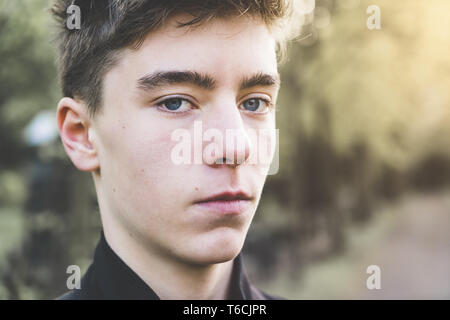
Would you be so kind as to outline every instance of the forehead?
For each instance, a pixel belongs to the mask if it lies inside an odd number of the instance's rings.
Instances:
[[[253,18],[243,17],[214,19],[194,27],[187,27],[177,28],[177,22],[183,21],[183,16],[177,16],[172,18],[161,28],[148,34],[138,49],[126,49],[123,53],[115,72],[132,76],[137,79],[152,71],[159,70],[193,70],[209,74],[213,73],[219,82],[229,80],[234,77],[239,77],[243,74],[261,72],[272,74],[277,74],[277,64],[275,46],[275,40],[267,26],[261,21]]]

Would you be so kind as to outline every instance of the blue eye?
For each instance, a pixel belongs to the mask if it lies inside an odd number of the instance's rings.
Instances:
[[[187,112],[192,109],[195,108],[191,102],[186,99],[179,97],[170,97],[158,103],[157,106],[166,112],[179,113],[183,113]]]
[[[262,114],[266,112],[269,108],[273,106],[271,102],[268,100],[261,98],[252,98],[245,101],[241,104],[244,109],[244,110],[259,114]],[[258,111],[257,112],[258,109],[262,109]]]
[[[180,108],[182,104],[182,99],[178,98],[173,98],[166,100],[161,104],[169,110],[174,111]]]
[[[250,111],[254,111],[258,109],[260,105],[260,101],[259,99],[251,98],[253,99],[246,100],[243,104],[243,105],[245,109]]]

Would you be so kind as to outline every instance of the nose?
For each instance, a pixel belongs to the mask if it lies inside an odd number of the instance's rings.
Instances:
[[[206,117],[205,124],[204,140],[206,144],[204,147],[203,157],[204,163],[214,167],[222,166],[226,166],[234,168],[246,162],[249,158],[252,144],[240,111],[234,103],[229,103],[217,108]]]

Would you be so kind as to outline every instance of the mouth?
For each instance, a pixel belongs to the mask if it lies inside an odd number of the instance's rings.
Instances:
[[[227,191],[217,194],[216,194],[198,201],[194,202],[195,205],[206,210],[221,214],[228,214],[233,215],[240,214],[247,210],[251,204],[253,198],[246,193],[242,191],[233,192],[231,191]]]
[[[196,201],[195,203],[211,202],[218,201],[227,201],[248,200],[252,200],[252,196],[251,198],[246,192],[239,190],[238,191],[232,192],[233,191],[228,191],[213,195],[208,197],[201,200]]]

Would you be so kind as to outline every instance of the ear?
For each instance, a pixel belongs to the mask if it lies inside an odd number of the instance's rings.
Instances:
[[[57,122],[58,128],[63,145],[67,154],[75,166],[82,171],[94,171],[99,169],[99,163],[97,151],[93,143],[94,131],[89,118],[87,106],[83,103],[68,97],[64,97],[59,103],[57,109]]]

